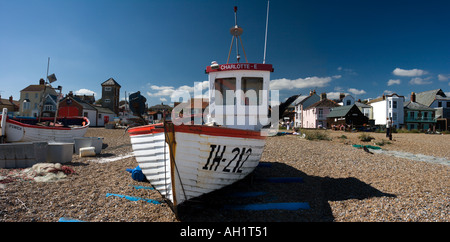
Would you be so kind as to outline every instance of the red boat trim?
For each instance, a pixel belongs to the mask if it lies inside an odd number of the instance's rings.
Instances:
[[[154,134],[164,132],[163,123],[157,123],[159,124],[154,124],[136,127],[129,129],[128,132],[130,136],[148,134]]]
[[[261,135],[260,131],[252,131],[248,130],[234,129],[212,126],[188,125],[174,125],[175,132],[198,134],[201,134],[215,136],[234,137],[238,138],[261,139],[265,139],[266,137]],[[158,124],[154,124],[132,128],[128,131],[130,136],[140,135],[147,134],[154,134],[164,132],[164,127],[163,129],[162,123]]]
[[[54,126],[48,127],[49,126],[45,126],[33,125],[22,123],[21,122],[8,118],[7,117],[7,122],[10,123],[24,127],[38,129],[43,129],[60,130],[71,130],[85,128],[89,126],[86,126],[86,125],[79,128],[58,127]],[[88,125],[89,121],[84,117],[83,119],[85,120]]]

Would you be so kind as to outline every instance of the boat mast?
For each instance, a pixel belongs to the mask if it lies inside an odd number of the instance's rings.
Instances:
[[[267,39],[268,25],[269,11],[269,7],[270,1],[268,0],[267,9],[266,24],[265,34],[265,38],[264,51],[263,64],[265,64],[266,55]]]
[[[236,50],[237,56],[236,56],[238,64],[240,60],[239,48],[238,41],[239,38],[244,55],[246,61],[248,64],[248,61],[245,52],[240,35],[242,35],[243,31],[243,29],[238,26],[237,23],[237,6],[234,6],[235,24],[235,26],[234,27],[230,29],[230,34],[233,36],[232,39],[231,43],[227,60],[227,65],[229,62],[229,60],[233,44],[233,43],[236,37]]]
[[[39,123],[41,120],[43,109],[45,96],[47,81],[48,81],[48,77],[49,67],[50,57],[48,57],[48,61],[46,77],[46,81],[44,81],[44,90],[42,96],[41,95],[40,109],[38,121]]]

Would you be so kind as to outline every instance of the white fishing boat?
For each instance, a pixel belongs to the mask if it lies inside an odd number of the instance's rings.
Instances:
[[[5,128],[5,138],[6,142],[19,142],[42,141],[67,141],[77,137],[83,137],[89,127],[90,121],[85,117],[76,117],[58,118],[56,123],[54,123],[54,118],[41,118],[41,122],[39,124],[37,118],[12,118],[6,117],[6,119],[2,125],[2,129]]]
[[[172,113],[172,121],[158,124],[140,126],[128,129],[134,155],[143,173],[147,179],[174,208],[186,201],[224,187],[244,178],[252,172],[259,163],[265,144],[267,133],[262,129],[268,122],[261,122],[261,117],[268,119],[269,101],[268,94],[270,75],[273,69],[271,64],[239,63],[239,51],[237,57],[238,63],[228,64],[219,64],[215,62],[205,68],[209,78],[209,107],[203,115],[186,116],[194,112],[184,112],[185,116],[177,120],[177,106]],[[236,25],[230,30],[233,37],[232,46],[235,38],[237,43],[239,35],[242,34],[242,29]],[[189,121],[183,122],[186,117]],[[201,122],[196,122],[198,117]]]

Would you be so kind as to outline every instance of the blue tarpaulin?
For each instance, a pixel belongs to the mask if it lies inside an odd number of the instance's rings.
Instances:
[[[161,204],[162,203],[156,200],[143,198],[130,196],[126,195],[116,194],[108,193],[107,192],[106,197],[113,196],[124,198],[131,201],[137,201],[141,200],[145,201],[149,203],[157,204]]]
[[[138,165],[136,168],[132,169],[127,169],[125,170],[131,173],[131,175],[132,179],[138,181],[143,182],[141,181],[146,181],[146,178],[141,169]]]
[[[60,222],[86,222],[81,220],[71,218],[63,217],[62,217],[57,221]]]

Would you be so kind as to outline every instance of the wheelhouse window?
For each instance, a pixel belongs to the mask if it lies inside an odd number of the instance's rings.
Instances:
[[[242,88],[244,95],[243,103],[241,104],[248,105],[261,105],[262,103],[263,78],[249,77],[243,77],[241,81]]]
[[[237,78],[219,78],[215,80],[215,88],[216,94],[215,99],[216,105],[234,105],[235,103],[236,80],[236,79]]]

